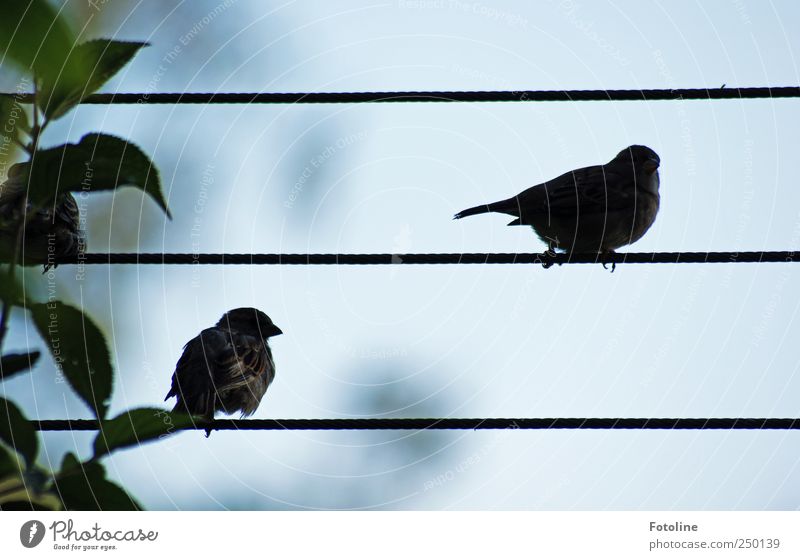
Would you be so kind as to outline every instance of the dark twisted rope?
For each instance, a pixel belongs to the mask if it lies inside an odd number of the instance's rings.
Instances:
[[[733,263],[763,263],[800,262],[800,251],[756,251],[752,252],[667,252],[645,253],[616,253],[601,258],[596,254],[558,254],[554,255],[531,253],[487,253],[341,254],[242,254],[220,253],[195,254],[185,253],[90,253],[73,258],[57,260],[56,264],[159,264],[182,265],[202,264],[259,265],[360,265],[485,264],[543,264],[548,266],[558,264],[592,264],[600,262],[608,264]],[[43,264],[28,260],[26,264]]]
[[[333,419],[264,419],[235,420],[223,419],[184,428],[188,430],[410,430],[466,430],[511,429],[538,430],[547,429],[595,429],[660,430],[800,430],[800,419],[794,418],[426,418],[337,418]],[[30,422],[37,431],[89,431],[98,429],[98,420],[40,420]]]
[[[319,92],[273,93],[188,93],[112,93],[90,95],[81,102],[85,104],[295,104],[387,102],[527,102],[580,101],[636,101],[783,98],[800,97],[800,87],[794,86],[775,87],[654,89],[630,90],[538,90],[516,91],[409,91],[387,92]],[[33,100],[30,94],[22,95],[2,92],[3,96],[16,96],[17,100],[29,103]]]

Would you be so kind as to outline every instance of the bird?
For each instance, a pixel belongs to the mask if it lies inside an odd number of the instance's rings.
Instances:
[[[19,260],[25,264],[32,263],[43,264],[44,272],[55,266],[54,260],[74,258],[86,248],[84,234],[80,227],[80,211],[76,200],[70,192],[58,194],[53,205],[34,209],[27,197],[27,185],[25,173],[19,172],[19,163],[10,168],[7,180],[0,185],[0,260],[7,262],[12,260],[18,246],[17,234],[20,222],[24,220],[23,245]]]
[[[454,220],[478,214],[493,212],[508,214],[517,218],[508,224],[531,226],[540,239],[548,245],[548,253],[554,254],[556,249],[569,253],[598,253],[606,257],[618,248],[633,243],[641,238],[654,222],[660,204],[658,170],[661,158],[651,148],[640,145],[632,145],[620,151],[609,163],[569,171],[551,180],[531,187],[511,198],[463,210],[454,215]]]
[[[242,418],[252,415],[258,407],[265,393],[275,377],[275,366],[268,339],[283,333],[266,314],[255,308],[245,307],[233,309],[225,313],[214,326],[203,330],[185,345],[172,377],[171,387],[164,400],[176,397],[177,401],[172,412],[201,416],[210,422],[218,411],[228,414],[240,412]]]

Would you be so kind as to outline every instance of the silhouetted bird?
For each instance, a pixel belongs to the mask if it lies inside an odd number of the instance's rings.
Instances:
[[[267,339],[283,333],[265,313],[253,308],[237,308],[225,313],[215,326],[204,330],[186,344],[173,374],[171,388],[164,400],[177,396],[177,402],[173,411],[203,416],[209,420],[213,419],[215,412],[220,411],[229,414],[239,411],[242,417],[250,416],[256,411],[264,395],[275,376],[275,366]]]
[[[21,219],[26,220],[23,249],[16,262],[21,264],[42,263],[46,272],[55,260],[76,257],[85,242],[79,227],[79,209],[75,199],[69,191],[58,196],[54,205],[38,209],[34,212],[30,203],[26,198],[27,184],[24,176],[14,171],[17,166],[12,166],[7,180],[0,185],[0,260],[9,261],[17,246],[17,230]]]
[[[607,254],[622,246],[633,243],[642,237],[654,222],[659,208],[659,183],[658,168],[661,160],[653,150],[644,146],[634,145],[624,149],[607,164],[582,168],[570,171],[550,181],[531,187],[512,198],[464,210],[454,215],[455,219],[488,212],[495,212],[513,215],[518,218],[507,225],[529,225],[543,241],[548,244],[548,250],[559,249],[569,252],[590,252]]]

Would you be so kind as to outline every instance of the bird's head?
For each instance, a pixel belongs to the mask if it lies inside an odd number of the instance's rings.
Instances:
[[[252,308],[236,308],[224,314],[217,324],[218,327],[253,333],[257,333],[261,338],[265,339],[282,334],[281,329],[277,327],[267,315],[258,309]]]
[[[620,160],[631,161],[636,169],[642,169],[647,175],[651,175],[656,172],[660,165],[660,158],[657,153],[648,147],[641,145],[633,145],[624,149],[617,155],[615,159]]]

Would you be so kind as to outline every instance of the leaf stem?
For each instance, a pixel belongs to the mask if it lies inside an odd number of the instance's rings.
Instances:
[[[23,251],[24,232],[36,209],[31,207],[31,212],[27,212],[28,193],[26,188],[24,195],[20,198],[19,217],[14,245],[8,267],[7,276],[9,284],[13,284],[16,276],[17,262]],[[40,125],[39,118],[39,112],[37,106],[37,97],[38,87],[35,78],[32,104],[33,110],[33,125],[30,132],[31,142],[29,146],[23,146],[29,154],[31,161],[38,147],[41,134],[48,123],[48,119],[44,115]],[[0,350],[1,352],[6,335],[12,307],[17,303],[9,300],[4,300],[0,314]]]
[[[20,491],[25,490],[27,494],[27,489],[24,482],[16,486],[13,486],[2,491],[0,491],[0,504],[2,504],[4,498],[12,495]]]

